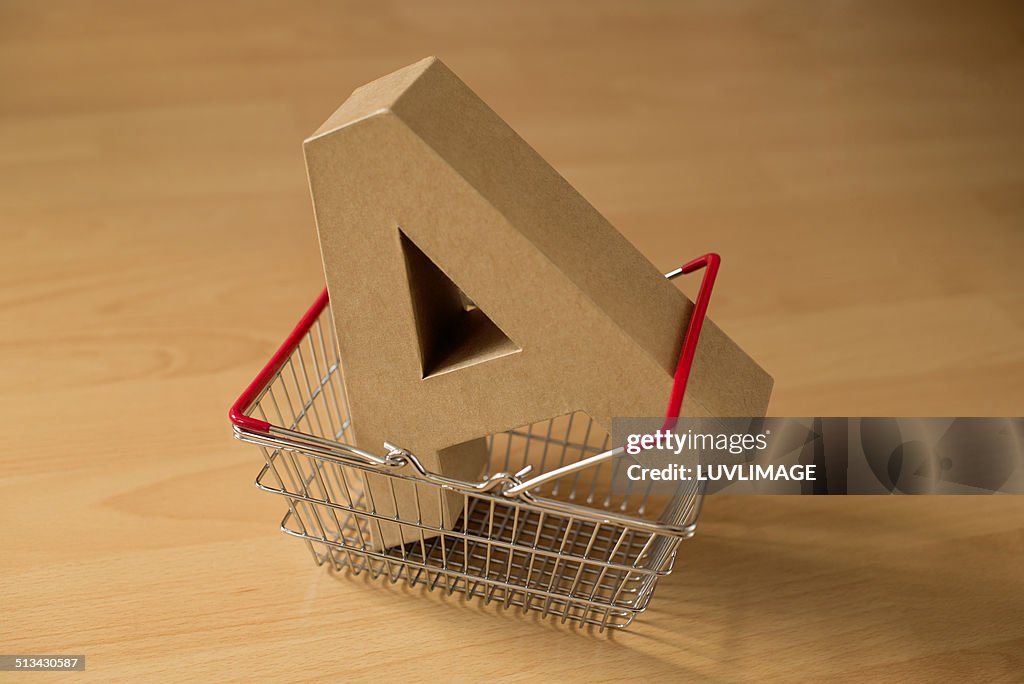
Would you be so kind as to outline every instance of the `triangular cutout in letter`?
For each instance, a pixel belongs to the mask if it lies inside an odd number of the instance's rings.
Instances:
[[[519,347],[478,307],[461,290],[404,232],[400,231],[400,237],[419,342],[422,373],[424,379],[520,351]]]

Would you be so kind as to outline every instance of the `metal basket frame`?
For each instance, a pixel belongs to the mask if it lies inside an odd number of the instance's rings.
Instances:
[[[260,446],[265,462],[255,482],[259,489],[284,497],[288,507],[280,530],[304,540],[317,563],[408,583],[484,599],[601,629],[625,627],[647,607],[658,579],[672,571],[679,541],[694,535],[703,493],[698,484],[682,486],[672,497],[652,498],[651,491],[610,491],[607,482],[616,480],[624,448],[608,449],[608,435],[582,412],[488,437],[490,461],[485,479],[471,483],[428,471],[413,453],[387,443],[383,456],[352,446],[351,420],[327,291],[323,291],[269,362],[230,409],[235,438]],[[666,417],[666,429],[675,426],[719,263],[718,255],[707,254],[665,275],[670,278],[704,268],[704,277],[685,334]],[[412,483],[418,509],[425,496],[462,497],[458,519],[427,523],[422,518],[381,513],[365,477],[373,473],[385,475],[393,498],[395,482]],[[403,544],[380,550],[369,543],[372,525],[399,525]]]

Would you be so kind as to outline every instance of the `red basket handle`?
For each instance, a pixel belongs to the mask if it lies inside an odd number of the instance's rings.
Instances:
[[[715,281],[722,260],[717,253],[709,253],[691,261],[665,276],[670,279],[683,274],[689,274],[704,267],[705,271],[685,335],[674,377],[666,414],[666,419],[662,429],[668,431],[673,430],[677,424],[702,327],[705,319]]]

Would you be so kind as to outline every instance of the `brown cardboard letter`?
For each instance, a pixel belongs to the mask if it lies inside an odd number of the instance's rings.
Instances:
[[[416,454],[429,470],[470,481],[480,478],[487,461],[484,436],[582,409],[607,429],[613,415],[662,415],[692,303],[669,282],[582,197],[439,60],[431,57],[359,88],[305,144],[308,173],[357,442],[363,449],[380,450],[385,439]],[[709,320],[704,327],[683,409],[684,415],[764,415],[770,394],[772,379]],[[422,501],[407,482],[393,485],[377,475],[369,478],[369,493],[378,512],[416,521],[435,528],[451,528],[459,514],[456,499]],[[378,548],[411,542],[394,524],[371,525]]]

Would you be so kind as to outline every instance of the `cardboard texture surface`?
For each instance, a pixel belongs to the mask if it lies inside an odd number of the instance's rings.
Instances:
[[[385,439],[415,453],[427,468],[451,477],[476,481],[484,472],[488,455],[481,437],[581,409],[609,430],[613,415],[660,415],[664,412],[692,303],[576,191],[439,60],[430,57],[359,88],[305,144],[307,169],[357,442],[362,449],[381,451]],[[705,324],[683,407],[684,415],[763,416],[768,404],[772,378],[709,320]],[[458,516],[456,499],[417,498],[408,482],[394,485],[371,475],[368,490],[380,513],[417,519],[431,526],[451,527]],[[384,524],[375,530],[376,547],[405,543],[396,525]]]

